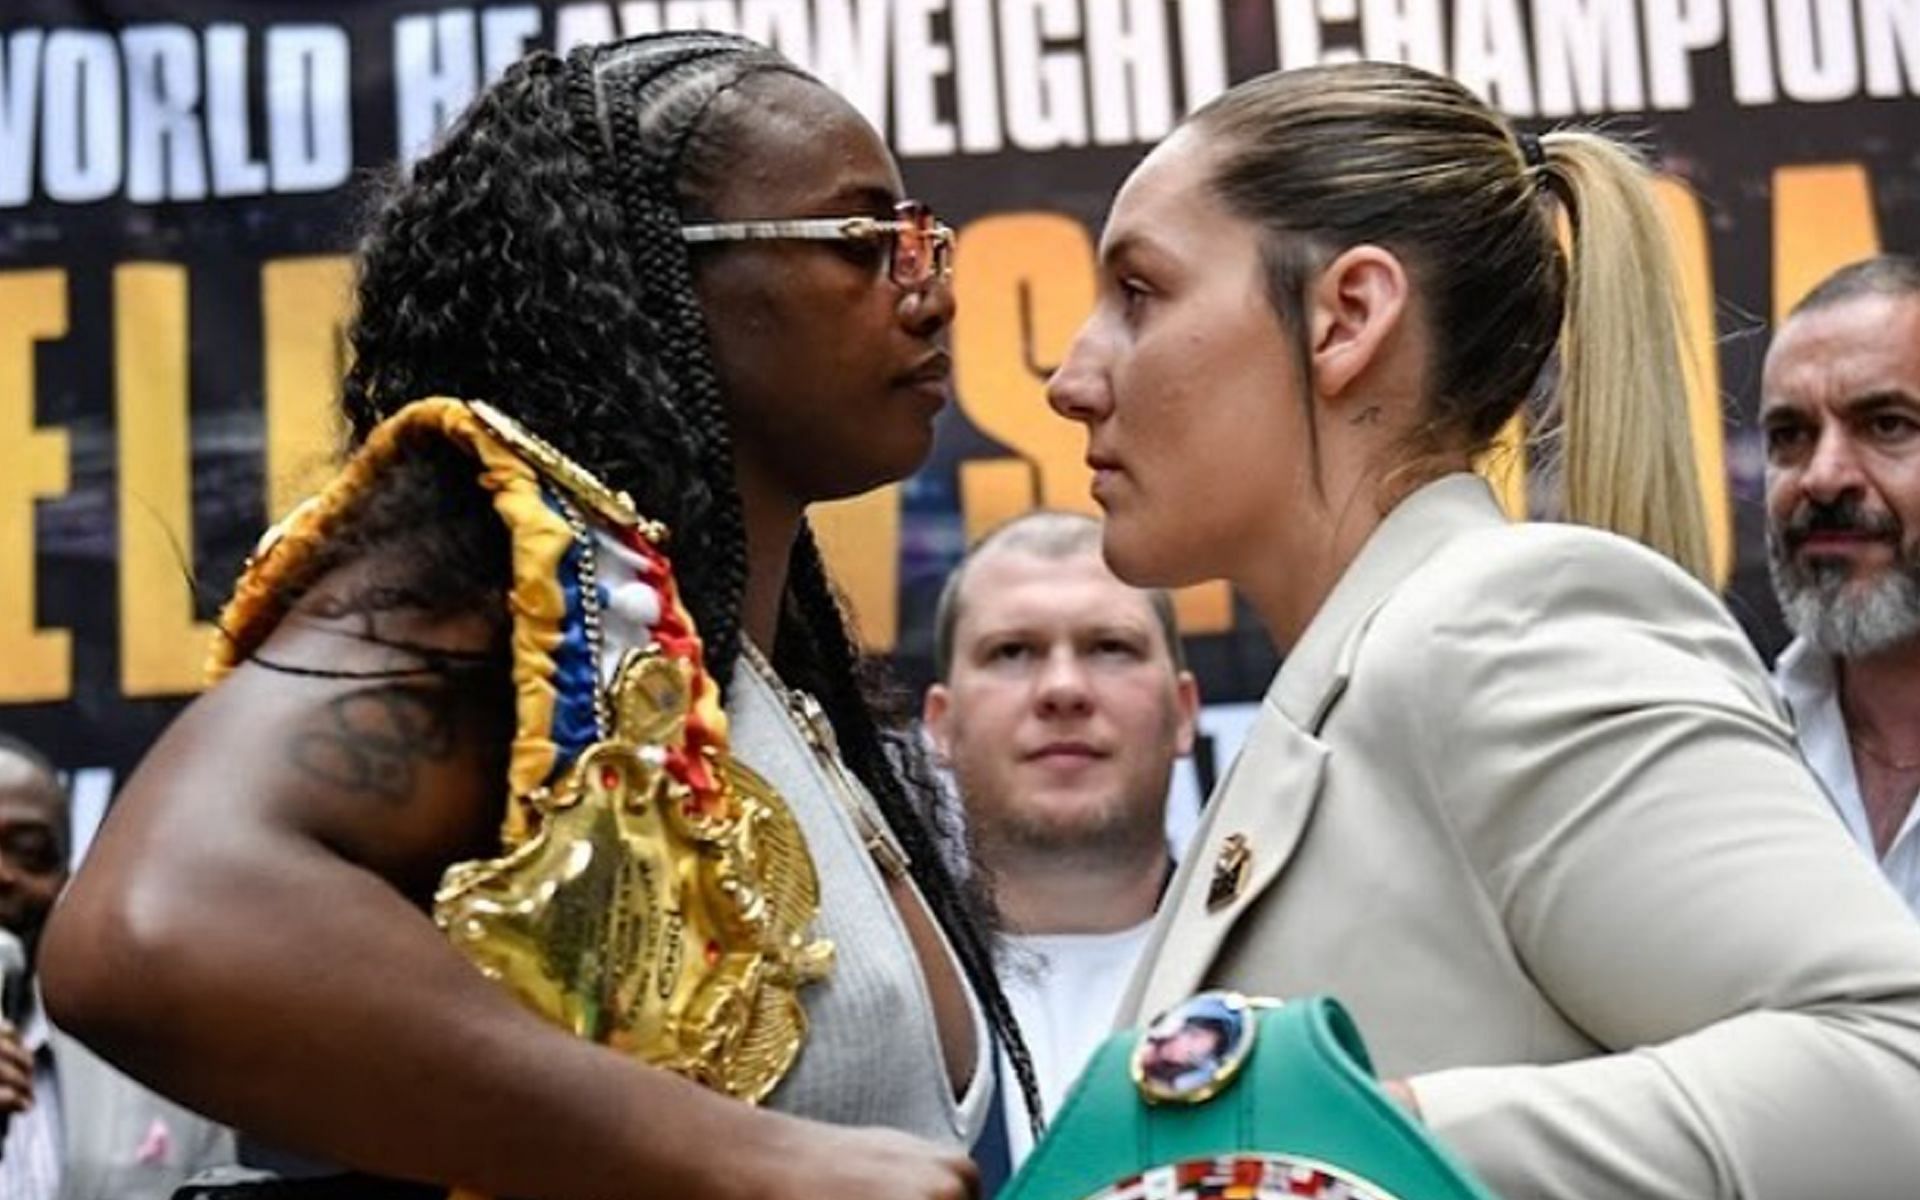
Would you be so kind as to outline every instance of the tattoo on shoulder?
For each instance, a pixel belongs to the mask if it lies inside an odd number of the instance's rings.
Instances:
[[[454,748],[452,698],[444,689],[396,684],[357,689],[326,704],[321,727],[301,733],[292,746],[290,757],[294,766],[313,778],[351,792],[365,793],[390,802],[402,802],[413,793],[420,764],[445,760]]]
[[[358,618],[363,632],[371,636],[375,629],[374,614],[419,605],[419,596],[416,591],[398,586],[371,584],[356,589],[349,593],[309,593],[301,601],[313,616],[326,619]]]

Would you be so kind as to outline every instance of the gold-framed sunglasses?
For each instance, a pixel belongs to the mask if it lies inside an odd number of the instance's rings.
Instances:
[[[681,236],[687,243],[714,243],[765,240],[794,240],[884,242],[887,250],[888,275],[903,288],[916,288],[951,276],[955,237],[954,231],[935,217],[930,207],[921,202],[909,200],[897,203],[892,221],[866,216],[777,220],[762,220],[682,225]]]

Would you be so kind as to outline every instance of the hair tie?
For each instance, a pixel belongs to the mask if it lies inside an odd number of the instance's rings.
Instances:
[[[1523,158],[1526,168],[1531,171],[1546,167],[1545,152],[1539,137],[1527,131],[1516,131],[1514,137]]]

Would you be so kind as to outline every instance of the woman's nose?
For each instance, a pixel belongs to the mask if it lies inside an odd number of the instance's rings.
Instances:
[[[951,324],[955,316],[956,304],[951,279],[935,277],[917,286],[904,289],[898,303],[897,312],[902,323],[909,333],[922,337],[931,337]]]
[[[1110,397],[1103,361],[1093,327],[1090,322],[1077,333],[1064,359],[1049,379],[1047,390],[1048,403],[1055,412],[1070,420],[1090,422],[1105,414]]]

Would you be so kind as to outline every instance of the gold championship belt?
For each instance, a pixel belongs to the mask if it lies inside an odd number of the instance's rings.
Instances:
[[[264,540],[225,613],[211,671],[216,679],[250,654],[285,613],[279,592],[410,441],[438,435],[474,456],[478,481],[511,534],[512,675],[517,713],[499,857],[452,865],[436,893],[433,918],[456,948],[529,1007],[576,1034],[750,1103],[766,1098],[795,1063],[807,1032],[799,988],[828,974],[833,946],[808,934],[819,907],[819,882],[801,830],[782,797],[729,753],[727,719],[661,545],[666,531],[635,513],[633,503],[485,404],[438,398],[413,403],[381,425],[323,493],[305,504]]]
[[[583,752],[556,786],[529,798],[540,814],[539,832],[501,858],[458,864],[447,872],[435,899],[434,920],[475,964],[533,1008],[576,1033],[751,1103],[763,1099],[793,1065],[806,1032],[797,987],[826,976],[833,948],[804,936],[818,906],[818,883],[800,829],[782,800],[754,772],[735,762],[718,763],[716,794],[702,798],[669,772],[666,748],[684,744],[691,679],[687,665],[655,653],[626,655],[610,689],[613,735]]]

